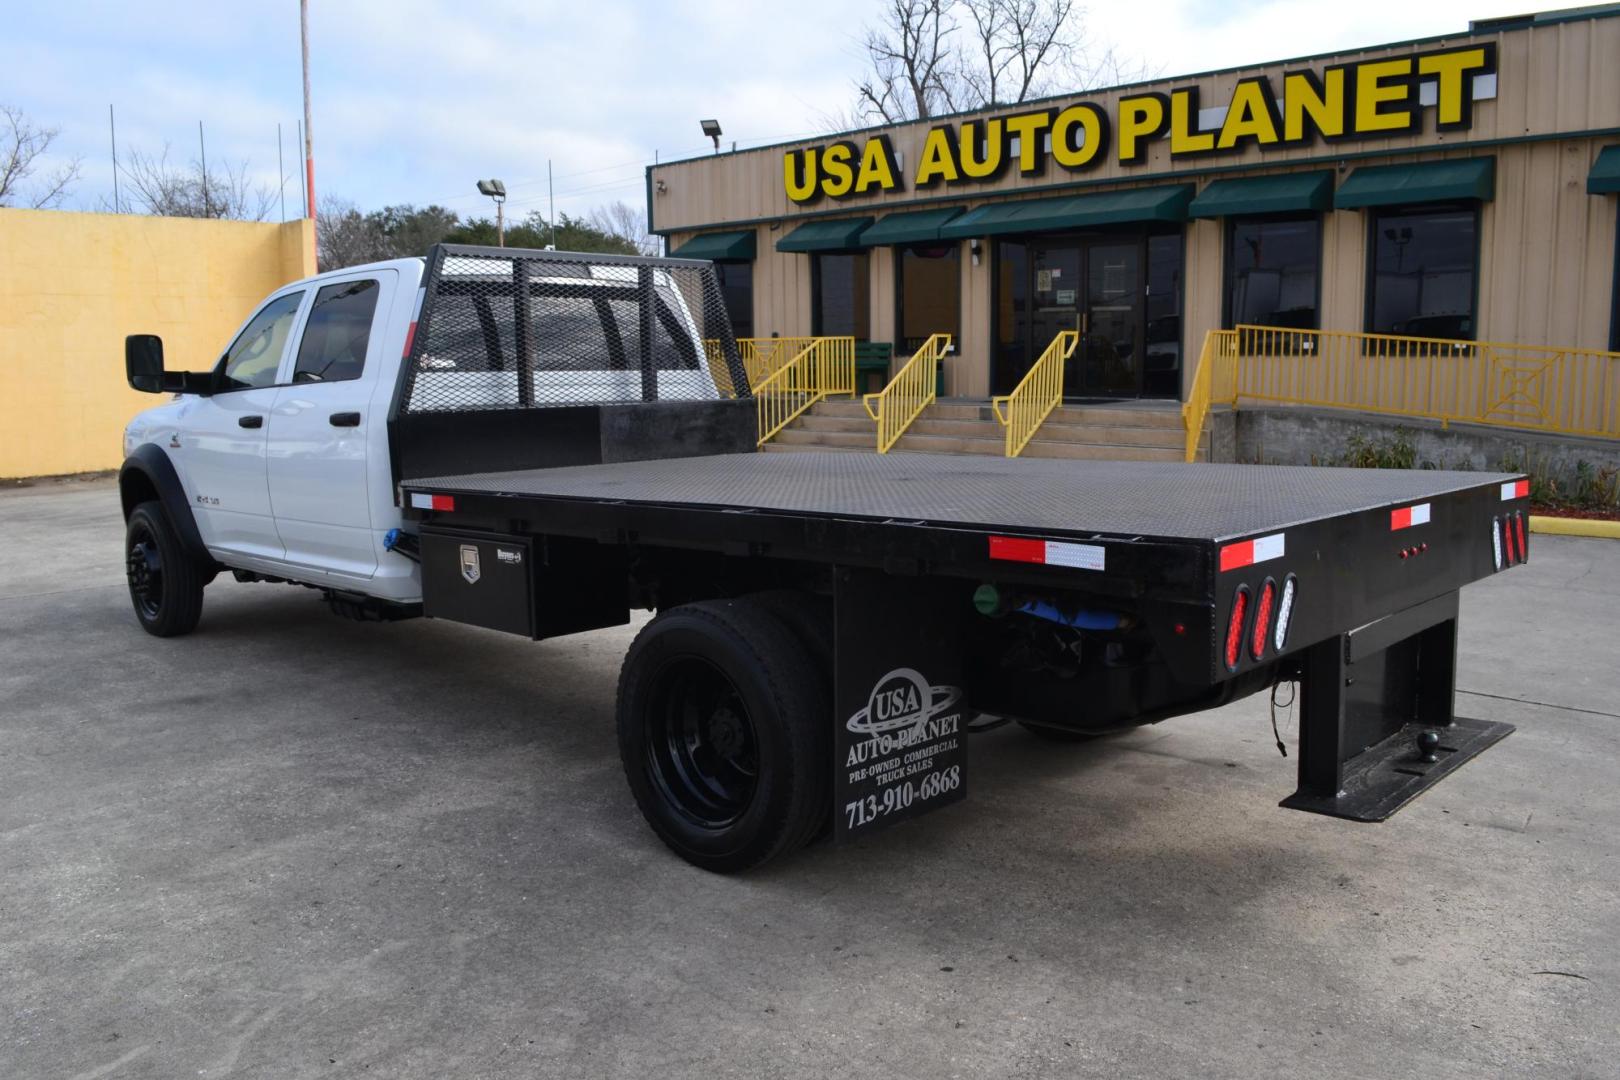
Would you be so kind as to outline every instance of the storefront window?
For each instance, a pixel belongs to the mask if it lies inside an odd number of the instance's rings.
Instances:
[[[1472,207],[1426,207],[1371,213],[1371,280],[1369,288],[1367,327],[1370,332],[1429,337],[1472,339],[1475,334],[1475,303],[1478,257],[1478,210]]]
[[[752,262],[715,262],[714,266],[734,335],[738,339],[754,337]]]
[[[1314,216],[1290,219],[1230,218],[1227,253],[1226,328],[1244,324],[1300,329],[1319,329],[1318,306],[1320,255],[1320,221]]]
[[[895,253],[897,306],[896,351],[904,355],[911,355],[934,333],[947,333],[960,353],[960,305],[961,283],[959,243],[950,242],[933,245],[897,248]]]
[[[1146,342],[1142,392],[1149,397],[1180,397],[1183,345],[1183,239],[1180,233],[1166,235],[1150,236],[1147,240]]]
[[[870,301],[868,256],[863,252],[852,254],[817,254],[812,257],[812,334],[819,336],[852,336],[859,340],[868,340],[870,333]]]

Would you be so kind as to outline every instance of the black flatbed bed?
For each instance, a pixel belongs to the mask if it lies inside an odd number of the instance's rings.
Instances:
[[[439,476],[402,481],[406,491],[527,500],[604,503],[906,523],[1083,538],[1101,536],[1169,541],[1218,542],[1500,484],[1511,474],[1424,470],[1392,470],[1244,465],[983,458],[917,454],[809,452],[739,454]]]

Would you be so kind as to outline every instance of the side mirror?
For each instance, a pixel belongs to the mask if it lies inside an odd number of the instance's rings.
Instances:
[[[158,336],[150,334],[134,334],[126,337],[125,346],[126,376],[130,387],[137,391],[148,393],[161,393],[164,389],[164,363],[162,339]]]

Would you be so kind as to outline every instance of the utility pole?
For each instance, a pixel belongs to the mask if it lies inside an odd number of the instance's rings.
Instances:
[[[203,127],[203,123],[199,119],[199,137],[203,207],[205,218],[212,217],[208,186],[209,178],[206,163],[206,150]]]
[[[316,217],[316,201],[312,142],[309,61],[309,43],[308,0],[300,0],[300,22],[304,116],[303,129],[306,187],[306,216],[312,220]]]
[[[556,222],[554,198],[554,193],[552,185],[552,161],[548,158],[548,215],[550,219],[551,248],[556,251]]]
[[[109,120],[113,173],[114,201],[114,213],[121,213],[118,183],[118,167],[116,147],[116,134],[114,110],[113,104],[109,104]]]
[[[278,121],[277,126],[278,150],[278,189],[280,197],[280,216],[282,223],[286,222],[285,207],[285,183],[283,145],[282,124]]]

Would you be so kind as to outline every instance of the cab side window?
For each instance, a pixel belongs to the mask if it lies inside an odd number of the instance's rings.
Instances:
[[[230,347],[220,364],[219,389],[224,391],[251,388],[262,388],[274,385],[286,342],[304,294],[296,292],[275,299],[262,308]]]
[[[317,294],[303,333],[293,378],[294,383],[340,381],[358,379],[362,374],[375,310],[380,289],[377,280],[369,279],[324,286]]]

